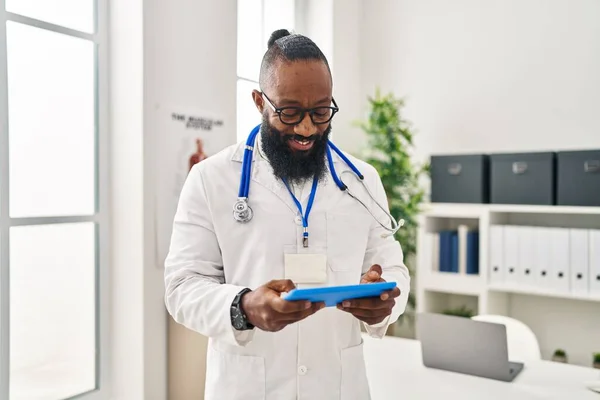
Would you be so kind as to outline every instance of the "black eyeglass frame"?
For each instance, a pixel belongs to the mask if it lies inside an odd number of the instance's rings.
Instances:
[[[334,98],[332,97],[333,106],[322,106],[311,108],[305,108],[294,106],[276,107],[273,103],[263,91],[261,94],[265,99],[274,112],[278,115],[279,119],[282,123],[286,125],[293,126],[299,124],[304,118],[307,112],[308,113],[312,122],[316,125],[320,125],[328,123],[332,120],[334,116],[339,110]],[[331,114],[329,118],[325,121],[315,122],[313,115],[317,110],[326,108],[331,110]],[[297,122],[287,122],[282,119],[282,113],[286,110],[294,110],[300,113]]]

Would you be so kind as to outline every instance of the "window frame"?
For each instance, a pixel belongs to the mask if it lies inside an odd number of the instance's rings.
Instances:
[[[266,0],[260,0],[261,6],[261,19],[260,24],[256,24],[260,27],[261,34],[261,38],[260,42],[262,46],[265,46],[267,42],[269,33],[265,32],[265,13]],[[237,86],[241,80],[255,85],[259,91],[260,88],[259,81],[243,76],[239,75],[239,58],[236,61],[236,100],[238,97]],[[298,30],[295,28],[299,25],[299,21],[301,14],[301,3],[296,0],[292,0],[294,12],[294,30]],[[238,126],[238,122],[236,119],[236,141],[244,141],[252,128],[248,126],[247,131],[244,135],[240,136],[240,132],[246,132],[241,130],[242,127]],[[236,24],[239,30],[239,13],[237,13],[238,17]],[[238,0],[236,8],[239,7],[239,2],[248,0]],[[239,105],[236,101],[236,110],[239,110]],[[236,45],[236,51],[237,51],[239,44],[238,42]]]
[[[108,338],[109,332],[109,254],[109,179],[108,156],[109,137],[108,126],[109,122],[108,107],[108,0],[94,0],[94,29],[92,33],[87,33],[6,11],[5,0],[0,0],[0,87],[7,87],[8,82],[7,69],[7,22],[10,21],[94,42],[95,86],[95,212],[91,215],[11,218],[9,212],[10,175],[9,171],[8,90],[0,91],[0,400],[8,400],[10,389],[10,228],[16,226],[48,225],[65,223],[94,222],[96,231],[95,278],[95,384],[95,389],[70,397],[89,400],[105,400],[109,398],[110,375],[109,362],[110,351]]]

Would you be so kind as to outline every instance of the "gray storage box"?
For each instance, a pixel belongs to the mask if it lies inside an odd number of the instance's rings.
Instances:
[[[431,157],[431,201],[438,203],[488,203],[489,199],[489,157],[486,155],[438,155]]]
[[[554,205],[555,201],[555,185],[556,179],[555,164],[555,153],[550,152],[534,153],[497,154],[490,157],[490,203],[499,204]]]
[[[565,151],[557,153],[557,205],[583,206],[600,206],[600,150],[592,150],[588,151]]]

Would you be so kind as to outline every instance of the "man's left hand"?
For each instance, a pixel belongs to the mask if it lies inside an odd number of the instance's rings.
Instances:
[[[337,306],[339,309],[350,313],[360,320],[370,325],[373,325],[381,322],[390,315],[395,304],[395,300],[400,294],[399,287],[393,289],[385,292],[378,297],[347,300]],[[381,278],[382,272],[382,268],[378,265],[373,265],[362,277],[360,283],[365,284],[380,282],[386,282]]]

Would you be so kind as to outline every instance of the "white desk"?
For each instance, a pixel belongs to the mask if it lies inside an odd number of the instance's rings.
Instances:
[[[450,399],[471,400],[492,399],[529,400],[533,399],[556,400],[600,400],[600,394],[593,392],[586,388],[585,382],[600,380],[600,370],[546,361],[541,361],[534,364],[525,365],[524,370],[510,383],[423,367],[420,342],[415,340],[389,337],[379,340],[364,335],[364,350],[369,381],[373,400],[406,399],[428,400],[433,399]]]

